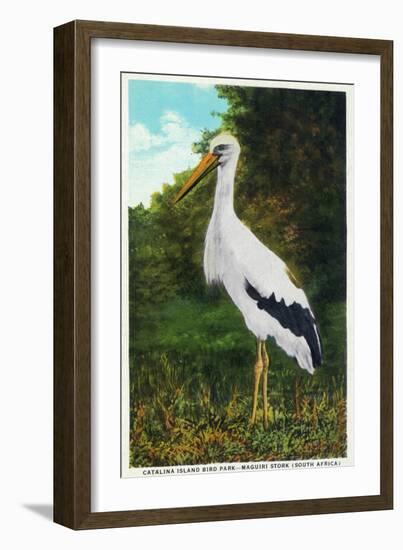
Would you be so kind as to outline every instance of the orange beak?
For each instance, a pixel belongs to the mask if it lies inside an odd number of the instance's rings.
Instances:
[[[194,187],[204,178],[207,174],[218,166],[218,155],[207,153],[202,159],[191,175],[174,198],[174,205],[178,202]]]

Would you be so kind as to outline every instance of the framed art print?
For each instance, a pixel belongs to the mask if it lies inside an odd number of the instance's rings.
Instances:
[[[75,529],[385,509],[392,508],[392,43],[387,41],[77,21],[55,28],[55,521]]]

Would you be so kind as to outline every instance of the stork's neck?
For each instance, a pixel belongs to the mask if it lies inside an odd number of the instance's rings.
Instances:
[[[212,219],[218,221],[225,217],[235,215],[233,204],[233,196],[235,176],[238,159],[238,154],[234,158],[230,159],[224,164],[218,166],[217,173],[217,181]]]

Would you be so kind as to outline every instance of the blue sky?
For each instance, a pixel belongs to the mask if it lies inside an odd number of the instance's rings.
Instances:
[[[129,205],[133,206],[142,202],[145,206],[149,205],[150,197],[153,192],[160,190],[163,183],[173,183],[173,174],[194,166],[200,157],[191,151],[192,142],[198,141],[203,128],[214,129],[220,125],[221,118],[210,114],[214,111],[225,112],[227,108],[227,101],[219,98],[214,86],[202,83],[174,82],[132,79],[128,81],[129,151]]]

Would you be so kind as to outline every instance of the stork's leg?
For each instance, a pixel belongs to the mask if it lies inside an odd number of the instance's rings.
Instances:
[[[256,418],[257,402],[258,398],[259,384],[263,368],[262,351],[262,345],[261,341],[257,338],[256,345],[256,361],[254,367],[254,386],[253,393],[252,412],[250,422],[254,426]]]
[[[262,351],[263,371],[262,386],[263,408],[263,420],[264,428],[267,429],[268,427],[268,397],[267,393],[268,375],[268,370],[270,362],[268,352],[267,354],[266,346],[265,342],[262,342],[261,347]]]

